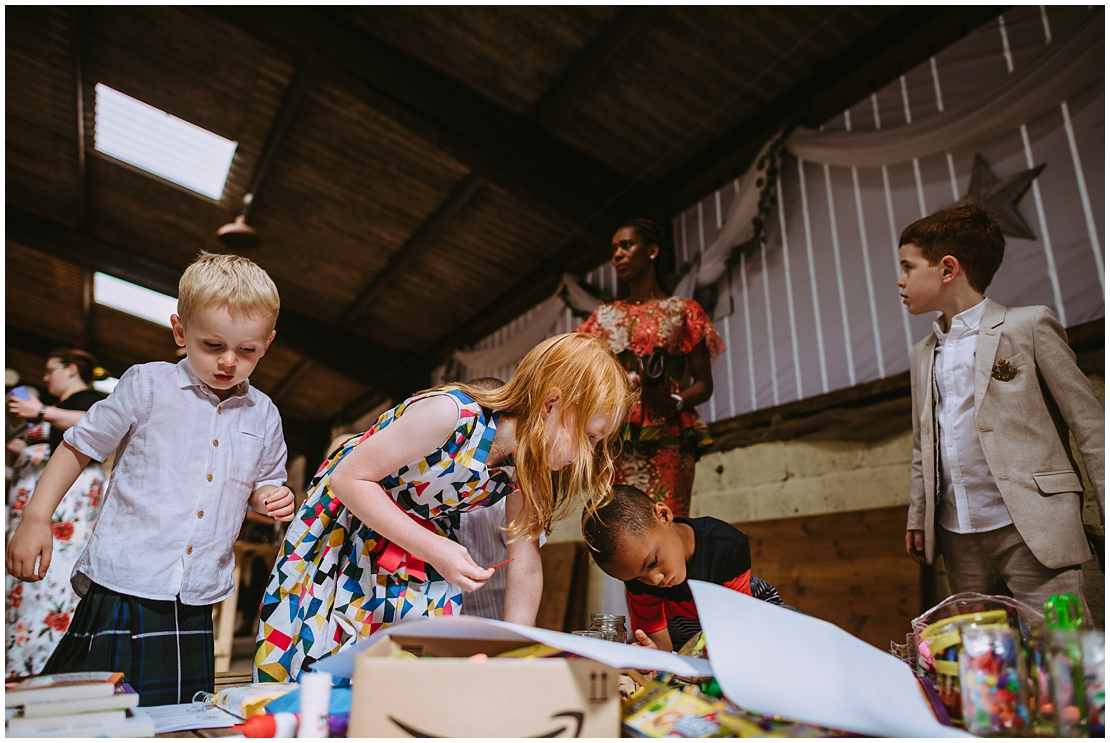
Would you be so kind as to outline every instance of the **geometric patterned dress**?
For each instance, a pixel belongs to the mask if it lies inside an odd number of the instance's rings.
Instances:
[[[495,503],[516,489],[508,470],[486,466],[500,413],[485,410],[461,390],[449,386],[410,398],[382,415],[370,430],[347,441],[322,464],[309,486],[308,497],[288,529],[262,601],[255,657],[255,681],[296,681],[305,666],[397,622],[420,617],[459,614],[463,590],[447,581],[429,564],[409,554],[359,521],[333,494],[328,483],[337,464],[358,445],[399,418],[412,403],[430,396],[449,395],[460,405],[455,429],[444,445],[379,482],[398,507],[426,529],[455,541],[460,513]]]

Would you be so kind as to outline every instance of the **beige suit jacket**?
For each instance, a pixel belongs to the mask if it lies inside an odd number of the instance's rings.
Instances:
[[[989,467],[1016,528],[1039,561],[1051,569],[1079,564],[1091,558],[1081,516],[1083,486],[1069,445],[1068,430],[1073,431],[1103,519],[1104,502],[1104,410],[1095,397],[1090,382],[1076,364],[1064,330],[1049,308],[1042,306],[1007,308],[988,299],[976,347],[974,400],[979,438]],[[924,530],[927,563],[933,564],[937,552],[935,531],[941,481],[937,440],[933,371],[937,338],[932,332],[911,351],[911,381],[913,412],[913,454],[908,530]],[[991,375],[998,361],[1005,360],[1018,371],[1008,382]]]

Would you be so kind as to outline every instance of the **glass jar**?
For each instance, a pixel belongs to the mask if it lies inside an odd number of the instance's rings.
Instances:
[[[603,633],[606,640],[617,642],[624,644],[627,640],[626,618],[622,615],[596,613],[591,615],[591,622],[589,630]]]

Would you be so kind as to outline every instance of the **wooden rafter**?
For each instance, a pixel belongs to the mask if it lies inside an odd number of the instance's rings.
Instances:
[[[374,276],[362,290],[344,314],[344,325],[349,327],[355,324],[381,295],[409,270],[416,266],[427,249],[464,210],[472,200],[488,183],[482,176],[471,173],[460,181],[434,212],[415,230],[404,244],[390,259],[386,266]]]
[[[629,43],[640,29],[658,13],[660,6],[624,6],[574,60],[563,73],[544,93],[527,112],[527,116],[543,123],[552,117],[596,76],[599,71]]]

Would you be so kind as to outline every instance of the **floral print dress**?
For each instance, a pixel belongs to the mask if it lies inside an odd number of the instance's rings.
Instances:
[[[50,566],[44,580],[26,584],[7,575],[6,620],[7,629],[5,665],[7,678],[39,673],[68,627],[79,599],[70,584],[72,570],[90,537],[100,509],[104,480],[103,467],[93,461],[83,471],[64,497],[52,518],[53,548]],[[7,538],[11,538],[21,521],[22,513],[45,467],[51,452],[49,442],[50,426],[47,422],[31,426],[25,436],[27,442],[14,467],[10,493]]]
[[[725,350],[725,345],[709,317],[696,301],[680,297],[669,298],[635,304],[621,300],[602,304],[578,330],[597,336],[607,342],[627,370],[637,370],[636,357],[645,358],[658,349],[664,353],[664,383],[670,393],[680,392],[682,379],[688,374],[687,356],[703,339],[713,360]],[[640,487],[655,501],[667,503],[677,516],[688,516],[696,460],[712,443],[707,427],[693,407],[668,415],[644,408],[638,400],[630,411],[628,436],[632,447],[626,446],[621,456],[616,482]]]
[[[310,484],[307,498],[287,531],[261,605],[255,660],[256,681],[295,681],[311,662],[333,654],[343,647],[395,623],[419,617],[459,614],[463,590],[440,576],[431,565],[399,548],[352,515],[330,489],[330,476],[336,467],[354,448],[398,419],[411,404],[432,395],[450,395],[460,407],[455,429],[441,447],[383,479],[380,484],[396,505],[424,528],[455,541],[461,512],[492,505],[516,488],[508,469],[486,467],[499,415],[484,409],[458,388],[446,387],[410,398],[382,415],[369,431],[349,439],[323,463]]]

